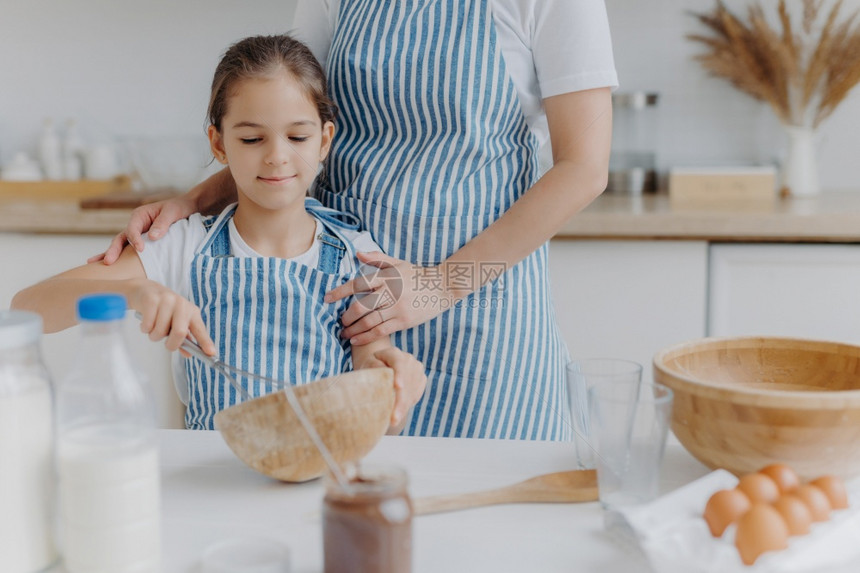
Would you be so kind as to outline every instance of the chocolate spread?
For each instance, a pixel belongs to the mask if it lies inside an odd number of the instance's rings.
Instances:
[[[324,551],[324,573],[409,573],[411,569],[411,532],[412,510],[411,502],[406,490],[406,473],[394,468],[361,469],[358,478],[350,480],[351,492],[344,491],[334,479],[327,480],[323,517]]]

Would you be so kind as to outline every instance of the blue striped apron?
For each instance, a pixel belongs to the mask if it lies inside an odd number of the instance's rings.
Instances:
[[[305,205],[309,213],[322,222],[324,230],[317,238],[321,241],[319,263],[316,268],[276,257],[234,257],[231,253],[228,223],[236,207],[225,210],[219,217],[205,220],[208,232],[191,265],[192,300],[200,309],[221,360],[247,371],[296,384],[306,383],[342,372],[349,366],[350,344],[339,337],[342,327],[338,319],[348,305],[348,299],[331,304],[323,303],[324,293],[354,277],[357,266],[353,245],[340,233],[343,228],[357,229],[355,218],[323,207],[318,201],[308,198]],[[224,377],[196,358],[185,360],[189,394],[185,420],[189,429],[214,429],[213,417],[216,412],[239,402],[240,396]],[[268,393],[272,390],[264,383],[241,377],[238,382],[254,397]],[[341,273],[341,261],[345,257],[351,262],[347,273]]]
[[[327,66],[332,96],[340,110],[331,158],[314,192],[324,205],[355,214],[388,254],[423,266],[439,264],[506,212],[538,178],[538,145],[524,118],[515,88],[506,71],[487,0],[341,0]],[[491,261],[458,267],[458,280],[479,283],[482,276],[498,277],[436,319],[394,335],[394,343],[423,361],[428,369],[428,385],[424,396],[410,416],[405,433],[413,435],[541,439],[569,439],[564,378],[567,351],[555,323],[547,275],[547,248],[547,244],[510,269]],[[434,284],[423,284],[419,303],[434,304]]]

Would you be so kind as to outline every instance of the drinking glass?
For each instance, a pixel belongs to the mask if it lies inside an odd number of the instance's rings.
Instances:
[[[671,411],[673,396],[671,389],[659,384],[650,384],[634,382],[620,382],[612,384],[597,385],[590,389],[588,399],[592,437],[596,450],[598,486],[601,505],[606,509],[647,502],[655,498],[658,493],[660,468],[664,451]]]
[[[570,411],[578,467],[582,469],[593,469],[596,465],[587,400],[588,392],[593,386],[625,382],[640,383],[643,366],[633,361],[609,358],[596,358],[572,361],[567,366],[567,380]]]

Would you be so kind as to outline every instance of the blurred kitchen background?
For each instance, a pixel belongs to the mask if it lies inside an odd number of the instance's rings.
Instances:
[[[750,211],[666,212],[664,196],[649,198],[606,195],[551,243],[551,274],[560,326],[574,357],[612,356],[640,361],[649,379],[651,357],[662,347],[705,336],[760,334],[810,337],[857,342],[860,317],[860,192],[856,168],[857,128],[860,123],[860,90],[852,92],[817,132],[819,176],[827,201],[777,203],[755,217]],[[242,3],[224,0],[198,0],[134,2],[126,0],[0,0],[0,167],[23,151],[35,157],[45,119],[50,117],[61,134],[72,119],[85,146],[120,149],[127,138],[197,137],[205,150],[205,115],[212,72],[224,48],[247,35],[290,31],[296,0],[258,0]],[[616,94],[658,93],[657,105],[636,118],[618,112],[616,125],[630,128],[615,144],[640,143],[655,156],[661,182],[672,167],[773,165],[784,156],[787,136],[768,107],[741,94],[726,81],[710,78],[693,58],[703,48],[685,39],[686,34],[704,31],[689,13],[711,11],[717,0],[606,0],[621,87]],[[0,267],[15,270],[0,279],[0,308],[5,308],[17,290],[100,253],[127,219],[127,211],[92,212],[38,197],[48,185],[25,183],[16,199],[0,204]],[[137,333],[133,348],[151,380],[159,382],[160,425],[181,428],[183,411],[172,388],[167,350]],[[74,361],[75,329],[44,337],[44,347],[50,371],[59,376]],[[724,0],[735,13],[745,13],[749,0]],[[860,0],[844,0],[842,17],[860,8]],[[776,0],[762,0],[771,16]],[[138,328],[132,319],[127,325],[130,335]],[[801,0],[788,0],[795,9]]]
[[[8,163],[17,151],[35,152],[44,118],[52,118],[60,131],[73,118],[86,144],[113,143],[128,135],[202,135],[209,82],[220,52],[230,43],[246,35],[289,31],[296,0],[257,0],[247,3],[218,0],[200,0],[135,2],[99,0],[33,0],[0,0],[0,113],[0,166]],[[768,107],[745,96],[723,81],[709,78],[692,56],[702,48],[684,39],[685,34],[702,29],[687,12],[712,10],[714,0],[606,0],[612,32],[616,63],[623,92],[640,90],[659,93],[653,144],[659,171],[678,165],[760,164],[778,161],[785,150],[784,134]],[[860,94],[852,93],[818,132],[821,187],[825,190],[857,189],[856,156],[856,126],[860,124]],[[746,0],[726,0],[727,7],[745,12]],[[846,0],[843,14],[860,8],[860,0]]]

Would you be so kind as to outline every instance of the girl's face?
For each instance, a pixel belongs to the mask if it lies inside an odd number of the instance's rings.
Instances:
[[[212,151],[217,160],[229,167],[240,193],[264,209],[276,210],[301,204],[318,170],[319,164],[327,156],[334,130],[332,122],[322,124],[315,105],[308,99],[301,85],[285,72],[271,78],[242,80],[235,85],[227,102],[227,111],[221,122],[221,132],[210,126],[208,132]]]

